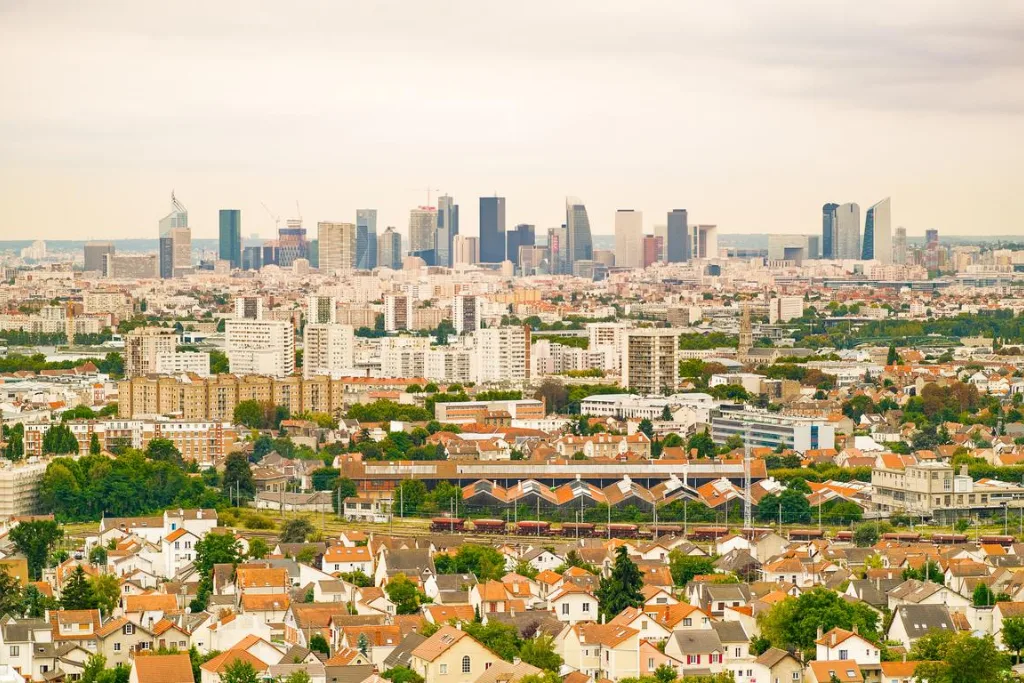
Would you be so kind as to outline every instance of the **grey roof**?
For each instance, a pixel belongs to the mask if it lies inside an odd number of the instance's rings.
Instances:
[[[725,572],[744,573],[760,568],[761,563],[746,550],[737,548],[724,555],[714,562],[715,568]]]
[[[439,590],[444,591],[468,591],[470,588],[478,583],[477,577],[472,573],[461,573],[459,574],[440,574],[436,576],[436,582]]]
[[[734,600],[749,601],[750,597],[750,587],[746,584],[733,583],[735,584],[705,584],[704,587],[705,594],[713,601],[723,601]]]
[[[754,662],[769,668],[772,668],[787,657],[793,657],[793,655],[788,651],[773,647],[771,647],[759,656]]]
[[[418,575],[425,569],[429,569],[432,573],[437,574],[432,556],[428,549],[410,549],[408,550],[390,550],[386,556],[386,565],[389,573],[402,572],[407,574],[412,573]]]
[[[887,592],[897,587],[903,581],[899,579],[859,579],[857,580],[852,580],[850,584],[859,599],[864,602],[876,607],[887,606]]]
[[[736,621],[726,620],[711,623],[712,628],[717,634],[722,643],[732,643],[749,642],[749,638],[740,622]]]
[[[671,638],[677,645],[681,654],[697,654],[724,650],[721,640],[716,630],[692,630],[688,629],[674,631]]]
[[[319,662],[306,664],[300,663],[287,663],[268,666],[268,672],[274,680],[286,678],[291,674],[297,671],[306,671],[313,678],[325,675],[325,666]]]
[[[540,633],[554,637],[561,631],[564,626],[552,613],[544,610],[510,613],[490,613],[485,615],[487,622],[494,621],[505,624],[513,625],[518,629],[521,636],[527,638],[531,638]]]
[[[908,579],[889,591],[888,595],[893,598],[911,603],[918,603],[943,589],[945,586],[929,581],[922,581],[914,579]]]
[[[310,649],[302,647],[298,645],[293,645],[285,654],[281,659],[279,663],[287,663],[300,662],[305,659],[312,652]]]
[[[4,643],[17,643],[34,642],[33,635],[36,630],[52,630],[51,624],[42,619],[21,619],[3,624],[2,629]]]
[[[502,660],[498,660],[490,664],[474,683],[513,683],[527,676],[541,674],[542,670],[525,662],[512,663]]]
[[[294,557],[307,547],[312,547],[316,555],[323,555],[326,551],[328,545],[324,542],[314,542],[310,543],[278,543],[277,548],[281,550],[282,555]]]
[[[900,619],[910,640],[915,640],[932,630],[955,630],[953,619],[947,607],[943,605],[907,605],[898,607],[895,619]]]
[[[370,677],[374,672],[374,665],[349,665],[345,666],[326,666],[326,677],[327,683],[360,683]]]
[[[386,670],[398,667],[410,667],[412,651],[428,638],[418,633],[414,632],[407,635],[392,651],[384,660],[382,669]]]

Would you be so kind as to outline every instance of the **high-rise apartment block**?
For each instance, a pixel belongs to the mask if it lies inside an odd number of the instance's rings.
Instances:
[[[615,215],[615,265],[620,267],[637,268],[643,265],[642,243],[643,239],[643,213],[632,209],[623,209],[617,211]]]
[[[124,373],[126,378],[149,375],[157,372],[157,356],[162,353],[175,353],[179,336],[173,328],[155,327],[140,327],[132,330],[124,336]]]
[[[479,213],[480,263],[500,263],[506,259],[505,208],[505,197],[481,197],[479,201]]]
[[[642,257],[641,266],[645,268],[662,260],[662,256],[664,249],[664,240],[663,236],[657,235],[644,235],[642,242]]]
[[[113,256],[115,253],[115,248],[113,243],[108,241],[89,241],[84,246],[84,271],[100,272],[103,276],[107,276],[107,255]]]
[[[348,271],[355,267],[357,247],[357,232],[356,225],[352,223],[318,222],[319,257],[319,270],[327,275],[340,271]]]
[[[679,377],[679,332],[671,329],[644,328],[630,330],[624,333],[622,356],[622,385],[645,395],[674,393],[678,387]]]
[[[354,375],[354,330],[352,326],[333,323],[308,323],[304,330],[303,376],[307,379],[319,375],[326,375],[335,378]]]
[[[486,382],[521,384],[530,380],[530,362],[531,332],[528,326],[520,327],[514,326],[479,329],[472,336],[473,353],[471,363],[476,383],[488,383]]]
[[[295,368],[295,333],[291,322],[276,320],[255,319],[247,317],[236,317],[225,322],[225,349],[231,372],[236,375],[257,374],[281,377],[291,375]]]
[[[384,297],[385,317],[385,329],[388,333],[412,329],[413,315],[413,298],[404,294],[392,294]]]
[[[307,300],[307,313],[306,318],[308,323],[321,324],[332,323],[337,322],[337,301],[335,297],[318,295],[310,295]]]
[[[241,211],[237,209],[220,209],[219,214],[219,258],[230,262],[232,269],[242,268],[242,252]]]
[[[459,295],[455,297],[453,304],[453,318],[456,331],[460,335],[474,332],[480,328],[481,314],[481,301],[477,296],[471,295]]]
[[[235,298],[235,318],[240,319],[259,320],[263,318],[264,303],[262,297],[258,296],[243,296]]]

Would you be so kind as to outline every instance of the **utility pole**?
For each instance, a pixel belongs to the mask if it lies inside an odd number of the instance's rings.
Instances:
[[[745,427],[744,450],[744,529],[748,530],[752,528],[751,479],[751,457],[750,434],[750,423],[748,418]]]

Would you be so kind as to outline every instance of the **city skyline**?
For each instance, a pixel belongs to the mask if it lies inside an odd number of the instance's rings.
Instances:
[[[147,234],[171,187],[188,200],[194,237],[215,237],[219,208],[241,208],[247,229],[270,238],[274,225],[261,203],[285,218],[299,199],[309,226],[318,221],[352,222],[357,208],[377,207],[380,225],[406,230],[409,208],[426,203],[428,186],[462,199],[461,230],[472,235],[478,222],[476,196],[507,196],[507,225],[557,226],[565,194],[586,201],[593,234],[612,234],[615,209],[631,205],[652,218],[685,206],[693,223],[716,223],[724,233],[815,233],[823,200],[855,196],[863,207],[887,195],[899,198],[898,223],[916,236],[933,227],[944,233],[1013,234],[1022,228],[1003,208],[1014,202],[1024,103],[1016,83],[1022,67],[1015,37],[1024,23],[1024,8],[1007,4],[934,7],[919,1],[886,8],[779,5],[766,9],[649,4],[628,8],[530,4],[481,8],[457,2],[440,15],[427,7],[405,7],[399,23],[385,7],[304,5],[237,15],[232,8],[183,4],[145,11],[115,2],[99,8],[69,7],[57,14],[32,3],[3,10],[10,37],[0,48],[0,56],[20,67],[0,74],[10,105],[0,115],[0,236],[30,233],[44,239],[105,239]],[[79,58],[91,77],[83,82],[65,63]],[[886,139],[886,164],[876,163],[878,139]],[[505,27],[500,38],[482,40],[494,24]],[[445,73],[446,87],[432,86],[437,73]],[[175,82],[175,97],[167,98],[166,83]],[[343,84],[325,93],[324,82]]]

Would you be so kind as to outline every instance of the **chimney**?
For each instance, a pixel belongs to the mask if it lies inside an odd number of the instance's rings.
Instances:
[[[817,631],[817,639],[821,640],[820,639],[823,637],[823,630],[821,626],[818,626]]]
[[[462,623],[457,621],[455,625],[457,629],[461,631],[462,629]]]
[[[855,634],[858,634],[858,625],[856,624],[854,624],[852,628],[852,632]]]
[[[198,508],[197,511],[196,518],[198,519],[202,519],[203,517],[203,512],[202,508]]]
[[[831,646],[835,647],[836,643],[836,632],[833,630],[831,634]]]

